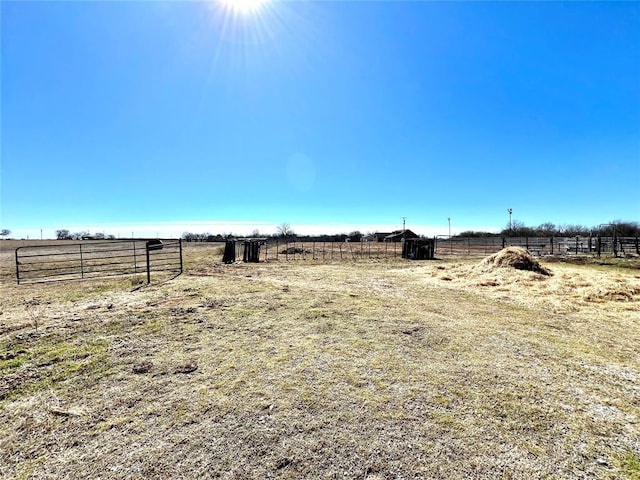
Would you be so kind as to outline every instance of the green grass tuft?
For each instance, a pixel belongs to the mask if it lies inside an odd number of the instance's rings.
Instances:
[[[628,480],[640,480],[640,455],[637,453],[629,450],[621,457],[620,462],[620,467],[623,473]]]

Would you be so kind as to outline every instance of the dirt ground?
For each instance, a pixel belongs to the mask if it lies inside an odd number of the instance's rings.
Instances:
[[[277,478],[429,479],[640,478],[640,263],[636,260],[589,261],[581,265],[540,260],[551,276],[508,268],[487,269],[478,258],[445,258],[422,262],[394,259],[325,262],[309,260],[221,265],[218,247],[186,246],[184,274],[172,279],[158,279],[148,286],[135,277],[16,286],[12,247],[7,242],[0,253],[0,477],[8,479]]]

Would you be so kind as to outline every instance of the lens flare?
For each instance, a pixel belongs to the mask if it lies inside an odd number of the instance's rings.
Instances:
[[[221,0],[222,3],[228,8],[240,14],[248,14],[260,10],[267,2],[267,0]]]

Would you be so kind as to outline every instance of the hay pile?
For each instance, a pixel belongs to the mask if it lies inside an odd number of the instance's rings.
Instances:
[[[547,276],[551,276],[552,272],[539,264],[539,263],[526,249],[519,247],[508,247],[484,259],[479,266],[483,272],[491,272],[498,268],[510,268],[534,272]]]

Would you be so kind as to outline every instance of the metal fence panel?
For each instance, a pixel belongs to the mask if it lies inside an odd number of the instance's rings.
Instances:
[[[99,278],[119,275],[136,274],[145,274],[150,284],[152,272],[169,272],[182,273],[183,266],[182,253],[182,241],[173,239],[131,239],[129,240],[95,241],[85,241],[78,243],[26,246],[15,248],[16,276],[18,283],[28,283]]]
[[[566,237],[551,236],[543,237],[501,237],[497,236],[485,237],[459,237],[437,236],[436,241],[436,254],[463,255],[486,255],[494,253],[508,246],[518,246],[526,249],[533,254],[538,256],[551,255],[606,254],[619,255],[640,255],[639,241],[638,237],[606,237],[602,236]]]

